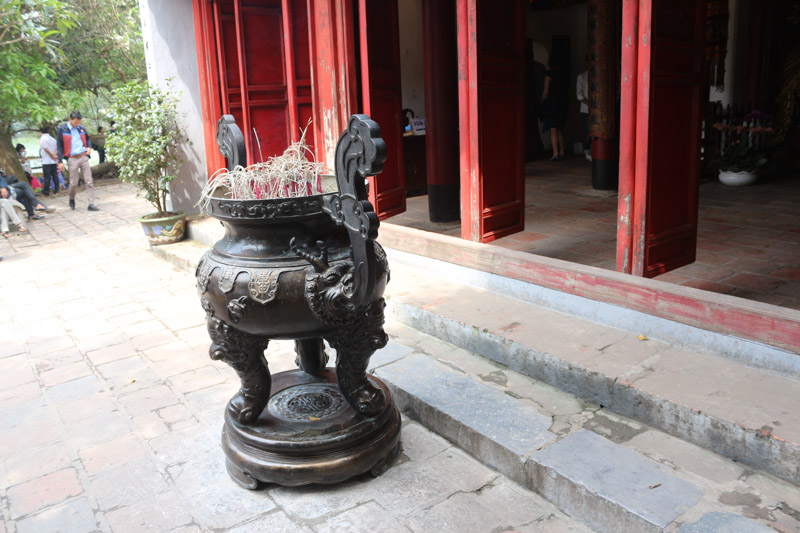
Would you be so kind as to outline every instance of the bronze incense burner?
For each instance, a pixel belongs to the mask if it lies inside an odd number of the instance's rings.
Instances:
[[[292,486],[313,483],[334,483],[371,470],[376,476],[391,464],[399,450],[400,416],[386,385],[366,373],[369,357],[388,342],[383,329],[385,301],[382,297],[389,275],[388,261],[376,239],[379,221],[366,197],[366,177],[380,173],[387,152],[377,124],[365,115],[353,115],[338,142],[335,154],[338,193],[292,198],[253,200],[210,198],[209,212],[225,226],[225,236],[202,257],[196,271],[197,285],[212,342],[209,355],[234,367],[241,381],[241,389],[227,404],[222,439],[229,475],[242,486],[255,489],[260,481]],[[264,353],[271,339],[294,339],[298,369],[271,376]],[[217,139],[231,169],[244,158],[244,139],[232,117],[226,116],[219,121]],[[337,352],[335,370],[328,367],[323,339]]]

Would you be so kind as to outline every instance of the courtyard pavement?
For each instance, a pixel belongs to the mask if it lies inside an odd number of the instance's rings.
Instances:
[[[210,361],[207,352],[209,342],[192,278],[152,254],[135,218],[150,211],[129,185],[109,182],[98,185],[97,202],[101,212],[87,213],[85,193],[79,192],[77,210],[69,210],[64,194],[48,202],[58,210],[28,224],[28,232],[1,241],[0,339],[0,533],[24,532],[261,531],[412,531],[417,532],[588,531],[542,498],[489,469],[417,423],[406,420],[402,433],[403,453],[395,466],[376,480],[364,475],[339,486],[292,488],[269,486],[259,491],[242,490],[227,477],[219,441],[224,405],[239,387],[236,375],[225,365]],[[294,366],[290,343],[273,343],[267,354],[274,373]]]

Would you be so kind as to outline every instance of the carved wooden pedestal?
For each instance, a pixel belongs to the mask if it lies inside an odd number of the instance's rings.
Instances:
[[[392,402],[390,392],[383,383],[370,375],[370,382],[385,393],[387,400],[382,411],[373,417],[365,417],[356,412],[340,392],[334,372],[327,368],[318,378],[299,370],[283,372],[273,376],[273,393],[266,408],[253,425],[242,425],[232,415],[233,409],[227,409],[222,437],[222,446],[227,458],[228,472],[237,483],[248,489],[257,489],[259,481],[289,486],[295,486],[313,483],[336,483],[369,471],[374,475],[380,475],[396,458],[399,450],[400,414]]]

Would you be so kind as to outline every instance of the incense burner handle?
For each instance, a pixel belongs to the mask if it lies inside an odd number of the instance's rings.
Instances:
[[[222,115],[217,124],[216,140],[221,153],[228,161],[228,170],[231,171],[237,166],[242,166],[246,165],[247,157],[245,141],[243,134],[232,115]]]
[[[339,138],[335,152],[335,163],[337,183],[339,192],[326,199],[323,209],[337,225],[343,225],[348,231],[353,257],[353,279],[346,295],[353,307],[357,308],[367,304],[373,300],[377,274],[377,264],[373,242],[378,236],[379,219],[367,197],[366,178],[381,173],[387,154],[387,149],[378,124],[367,115],[356,114],[351,116],[346,128]]]

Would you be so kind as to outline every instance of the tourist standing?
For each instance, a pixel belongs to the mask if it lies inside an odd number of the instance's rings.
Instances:
[[[563,129],[566,124],[569,104],[569,82],[566,69],[562,63],[556,60],[556,56],[552,55],[550,59],[550,68],[546,74],[542,100],[542,104],[546,110],[546,124],[550,130],[551,142],[553,153],[551,160],[558,161],[565,159],[565,144],[563,134]]]
[[[56,140],[49,133],[49,129],[45,127],[40,129],[40,152],[42,165],[43,179],[44,180],[42,194],[49,197],[51,180],[53,184],[53,194],[57,193],[59,189],[59,181],[57,171],[58,156],[57,155],[58,150]]]
[[[82,173],[86,185],[87,197],[89,202],[88,211],[100,211],[95,205],[95,195],[89,157],[92,147],[90,139],[86,131],[81,124],[82,116],[79,111],[72,111],[68,123],[59,127],[57,136],[58,158],[58,167],[63,173],[64,167],[63,159],[67,159],[69,176],[69,205],[71,209],[75,210],[75,199],[79,178],[79,169]]]
[[[96,148],[99,158],[99,163],[103,163],[105,160],[105,150],[104,148],[106,140],[106,134],[104,133],[104,129],[101,125],[97,130],[97,133],[91,137],[92,146]]]
[[[582,120],[583,131],[582,132],[583,139],[582,140],[584,154],[587,160],[591,161],[591,142],[589,134],[589,115],[588,82],[588,71],[584,71],[576,78],[576,93],[577,99],[580,103],[580,113]]]

